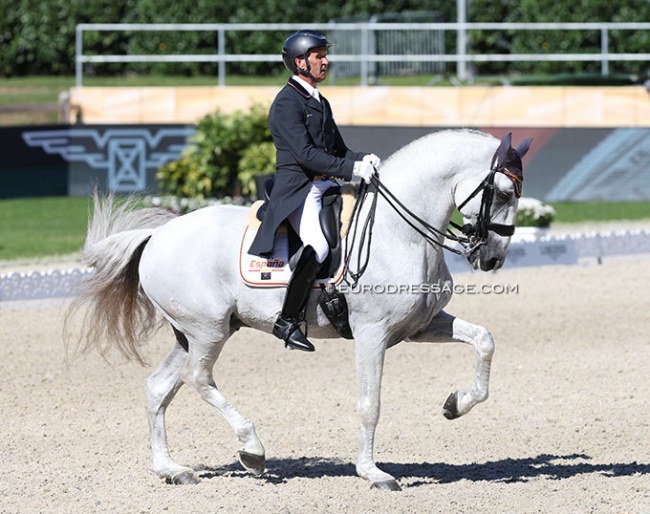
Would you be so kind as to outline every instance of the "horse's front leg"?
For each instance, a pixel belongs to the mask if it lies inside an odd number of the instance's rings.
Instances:
[[[487,329],[452,316],[442,310],[432,321],[426,329],[408,338],[407,341],[424,342],[443,342],[451,339],[471,344],[477,352],[477,360],[474,380],[469,390],[460,390],[453,393],[447,398],[443,408],[444,416],[449,419],[454,419],[466,414],[477,404],[483,402],[488,398],[489,390],[489,379],[492,359],[495,347],[492,336]]]
[[[374,439],[380,413],[380,400],[381,384],[386,346],[383,337],[373,337],[373,334],[363,333],[365,334],[355,334],[356,350],[356,362],[358,386],[358,411],[360,422],[360,441],[356,469],[359,476],[370,481],[373,488],[392,490],[402,490],[394,477],[378,468],[374,459]]]

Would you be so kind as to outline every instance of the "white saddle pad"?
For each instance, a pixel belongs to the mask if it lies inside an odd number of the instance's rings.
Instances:
[[[280,231],[276,236],[273,254],[270,258],[264,258],[254,255],[248,254],[247,250],[250,246],[256,234],[256,230],[248,226],[244,233],[240,249],[240,274],[244,282],[251,287],[278,287],[287,285],[292,273],[289,265],[288,246],[288,236],[286,231]],[[334,277],[315,280],[312,287],[319,290],[321,284],[333,283],[337,284],[342,279],[344,266],[341,258],[341,263]]]

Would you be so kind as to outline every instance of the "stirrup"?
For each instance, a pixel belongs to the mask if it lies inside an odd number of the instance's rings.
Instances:
[[[289,320],[279,317],[277,320],[273,329],[273,335],[285,341],[285,348],[290,349],[294,349],[309,352],[315,351],[315,347],[306,337],[303,333],[300,326],[301,322],[300,320]]]

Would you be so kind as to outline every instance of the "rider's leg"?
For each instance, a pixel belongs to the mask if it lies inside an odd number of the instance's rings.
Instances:
[[[276,322],[273,332],[276,336],[284,340],[286,347],[306,351],[314,351],[314,346],[306,337],[300,326],[304,319],[304,308],[308,298],[311,285],[316,276],[321,264],[325,259],[329,251],[329,246],[320,228],[319,215],[322,205],[322,195],[330,187],[334,185],[330,180],[312,182],[312,187],[302,207],[293,213],[288,219],[300,237],[304,246],[303,251],[294,269],[288,285],[281,314]]]
[[[322,197],[326,191],[332,187],[337,185],[329,180],[317,180],[312,183],[311,188],[302,206],[289,216],[289,221],[296,232],[299,236],[304,246],[311,246],[316,253],[318,262],[321,263],[325,260],[329,252],[329,245],[321,229],[319,216],[322,209]]]
[[[301,330],[301,324],[304,320],[304,307],[308,298],[311,285],[321,265],[317,260],[315,252],[311,246],[306,246],[303,251],[294,269],[287,288],[281,313],[276,322],[273,331],[275,336],[284,340],[287,348],[309,351],[314,351],[314,347]]]

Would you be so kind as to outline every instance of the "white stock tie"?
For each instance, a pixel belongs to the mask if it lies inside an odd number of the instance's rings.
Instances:
[[[315,87],[312,92],[312,96],[318,101],[320,102],[320,97],[319,92]]]

